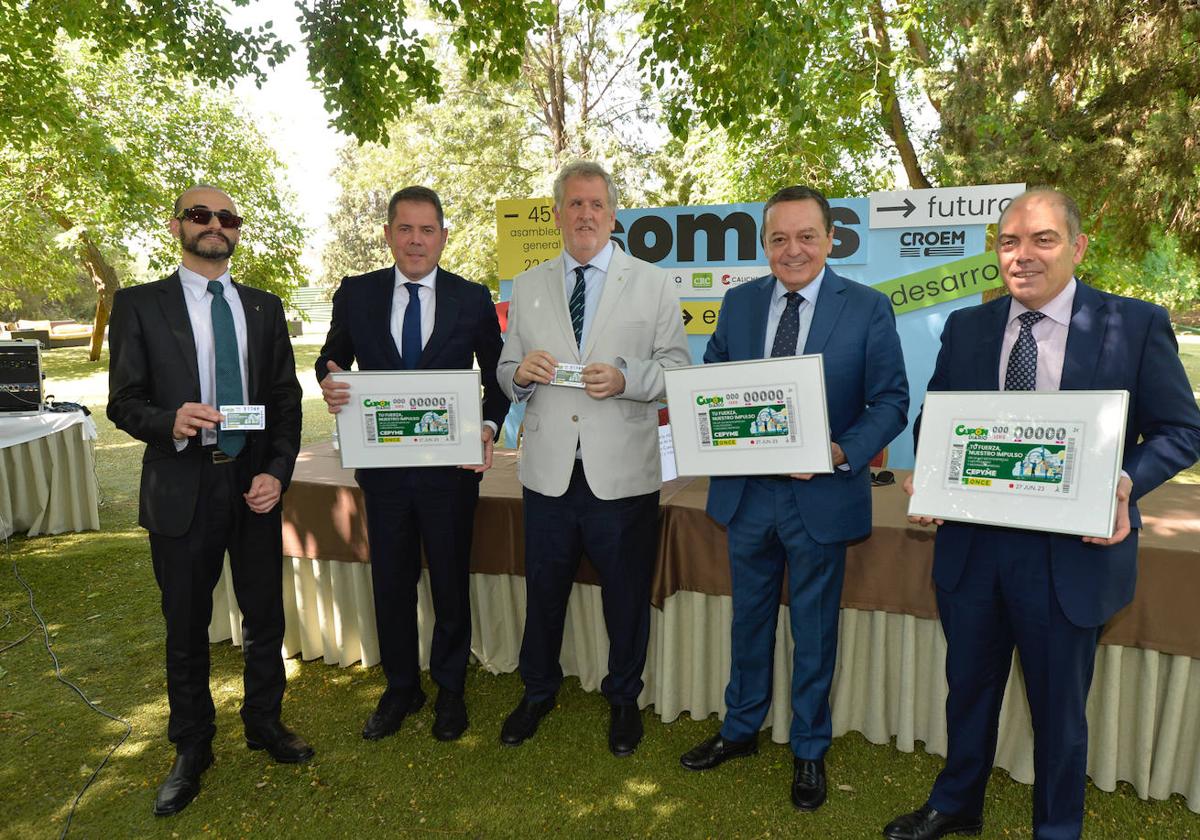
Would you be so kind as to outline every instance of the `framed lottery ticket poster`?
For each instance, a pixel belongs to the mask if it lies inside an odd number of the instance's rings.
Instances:
[[[415,466],[455,466],[481,463],[483,456],[481,433],[481,376],[478,370],[336,372],[328,375],[351,384],[351,399],[336,416],[341,459],[343,468]]]
[[[682,476],[781,475],[796,473],[830,473],[833,469],[821,355],[817,354],[666,369],[665,374],[668,407],[678,473]]]
[[[913,475],[914,491],[908,515],[1104,538],[1112,536],[1115,513],[1115,491],[1121,468],[1129,392],[1121,391],[1050,391],[931,392],[926,395]]]

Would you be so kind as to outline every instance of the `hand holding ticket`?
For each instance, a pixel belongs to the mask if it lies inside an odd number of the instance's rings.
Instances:
[[[218,410],[226,417],[220,424],[221,429],[227,431],[259,431],[265,429],[265,405],[221,405]]]
[[[582,377],[582,373],[584,366],[580,364],[564,363],[558,363],[555,368],[553,377],[550,384],[571,387],[581,388],[585,387]]]

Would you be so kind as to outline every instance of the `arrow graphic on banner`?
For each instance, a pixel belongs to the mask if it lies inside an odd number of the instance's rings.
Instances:
[[[903,211],[903,217],[906,218],[916,209],[916,205],[912,203],[912,201],[905,197],[904,205],[888,207],[881,207],[877,208],[877,212],[890,212]]]
[[[683,316],[683,321],[685,328],[692,321],[693,315],[688,310],[684,309],[682,314]]]

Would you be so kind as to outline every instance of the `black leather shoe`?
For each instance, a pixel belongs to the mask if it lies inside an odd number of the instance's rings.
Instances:
[[[794,757],[794,772],[791,793],[792,803],[797,809],[811,811],[818,809],[826,800],[827,784],[825,768],[823,759],[811,760]]]
[[[374,712],[370,715],[363,728],[362,737],[367,740],[378,740],[391,735],[398,731],[405,717],[420,711],[426,700],[426,695],[419,687],[405,691],[386,691],[381,697]]]
[[[711,769],[730,759],[755,754],[757,750],[757,737],[741,741],[726,740],[718,734],[701,743],[680,758],[681,765],[690,770],[699,771]]]
[[[979,835],[982,830],[982,821],[980,817],[953,815],[941,812],[926,804],[916,811],[897,817],[883,829],[883,836],[892,840],[933,840],[950,835]]]
[[[316,754],[312,747],[299,736],[289,730],[278,720],[247,726],[245,731],[247,746],[252,750],[266,750],[276,762],[288,764],[302,764],[310,760]]]
[[[618,757],[633,755],[644,734],[643,724],[638,707],[634,704],[610,705],[609,747],[611,752]]]
[[[534,703],[523,697],[517,707],[507,718],[502,727],[501,736],[501,742],[508,746],[517,746],[532,737],[536,732],[542,718],[554,708],[556,698],[552,697]]]
[[[206,746],[177,754],[173,764],[165,780],[158,789],[153,811],[156,816],[165,816],[175,814],[182,810],[196,797],[200,790],[200,776],[214,762],[211,747]]]
[[[463,695],[446,689],[440,689],[435,703],[435,718],[432,728],[432,734],[438,741],[454,741],[461,737],[469,725],[467,711]]]

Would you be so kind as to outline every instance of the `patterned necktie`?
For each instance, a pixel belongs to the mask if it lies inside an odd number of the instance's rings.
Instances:
[[[419,294],[420,283],[404,283],[409,295],[409,299],[404,313],[402,325],[401,351],[403,364],[405,369],[415,369],[419,363],[423,344],[422,339],[421,314]]]
[[[212,296],[210,311],[214,341],[216,406],[244,404],[238,347],[235,327],[231,309],[224,296],[224,287],[219,280],[209,280],[208,289]],[[230,457],[236,457],[243,448],[245,441],[245,431],[228,431],[217,428],[217,447]]]
[[[1037,343],[1032,334],[1032,326],[1046,317],[1043,313],[1035,311],[1026,311],[1019,316],[1020,330],[1018,337],[1011,350],[1007,365],[1004,390],[1035,390],[1038,352]]]
[[[771,357],[796,356],[799,331],[799,306],[805,299],[796,292],[787,292],[784,296],[786,300],[786,305],[778,324],[771,351]]]
[[[581,341],[584,319],[585,300],[586,288],[585,273],[592,266],[588,265],[578,266],[574,269],[576,280],[569,303],[569,313],[577,345],[581,345]]]

